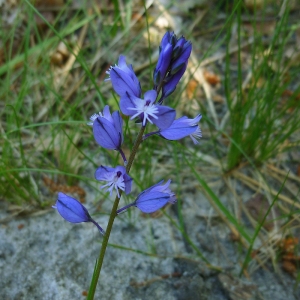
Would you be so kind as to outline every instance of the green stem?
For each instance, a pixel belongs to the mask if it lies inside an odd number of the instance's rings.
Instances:
[[[139,146],[142,142],[143,140],[143,136],[146,126],[146,125],[141,128],[134,145],[131,152],[126,168],[126,172],[129,173],[135,157],[137,151]]]
[[[94,298],[95,293],[101,270],[105,254],[109,239],[110,235],[116,215],[119,203],[122,193],[123,192],[119,190],[120,197],[116,196],[116,198],[114,202],[113,208],[112,208],[105,235],[104,236],[101,248],[98,259],[96,263],[91,283],[87,298],[87,300],[93,300]],[[137,152],[139,146],[142,142],[142,138],[145,130],[145,126],[143,126],[140,131],[133,147],[126,167],[126,171],[128,174],[130,170]]]

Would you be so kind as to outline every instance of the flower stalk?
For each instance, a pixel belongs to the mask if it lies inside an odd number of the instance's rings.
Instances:
[[[92,279],[90,287],[88,293],[87,300],[93,300],[100,275],[106,250],[111,232],[117,213],[119,202],[122,195],[122,191],[120,189],[119,194],[120,196],[117,195],[115,199],[114,204],[111,211],[105,235],[104,236],[98,259],[97,259]],[[143,140],[143,135],[145,130],[145,126],[142,126],[136,140],[131,152],[126,168],[126,171],[128,174],[131,168],[138,149]]]
[[[153,135],[157,135],[167,140],[174,141],[190,136],[194,143],[198,143],[197,139],[201,138],[201,131],[198,123],[201,118],[200,114],[192,120],[185,116],[176,120],[176,109],[161,104],[175,89],[186,69],[192,48],[191,42],[186,40],[183,36],[178,38],[174,33],[167,32],[162,39],[160,46],[160,55],[153,76],[153,89],[147,91],[142,95],[141,85],[131,65],[127,65],[125,56],[121,55],[118,64],[114,65],[106,72],[109,76],[105,81],[111,81],[114,90],[120,97],[120,109],[123,114],[130,117],[130,120],[137,119],[142,125],[131,151],[128,162],[122,149],[123,139],[123,119],[119,110],[111,113],[108,104],[104,107],[103,111],[92,115],[87,125],[92,126],[94,139],[101,147],[119,152],[124,162],[124,166],[111,167],[102,165],[95,170],[95,179],[105,183],[99,188],[104,189],[112,195],[115,190],[117,194],[111,211],[106,231],[91,217],[87,209],[77,200],[60,192],[57,201],[54,207],[65,220],[72,223],[82,223],[89,222],[93,223],[104,237],[95,266],[87,298],[89,300],[94,298],[110,236],[116,216],[132,207],[136,207],[144,213],[152,213],[162,208],[168,203],[176,203],[176,197],[170,188],[171,180],[161,181],[141,192],[137,197],[135,201],[119,209],[118,208],[122,193],[130,194],[133,180],[129,175],[140,144],[146,139]],[[159,129],[144,135],[146,127],[149,122]]]

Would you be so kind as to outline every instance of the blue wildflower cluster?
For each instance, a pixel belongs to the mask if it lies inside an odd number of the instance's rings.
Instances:
[[[105,81],[111,81],[114,91],[120,96],[120,107],[122,114],[129,116],[131,120],[136,119],[144,129],[148,122],[156,126],[157,130],[144,135],[143,140],[155,135],[171,141],[181,139],[189,135],[196,145],[202,134],[198,124],[201,118],[200,114],[191,120],[186,116],[176,119],[176,112],[173,108],[163,105],[163,100],[174,92],[187,67],[188,61],[193,45],[183,37],[178,38],[174,33],[167,32],[161,41],[158,61],[153,73],[153,89],[145,92],[142,98],[141,85],[131,65],[127,65],[125,56],[121,55],[117,65],[111,67],[107,72],[109,76]],[[122,191],[129,195],[132,185],[132,178],[128,175],[126,170],[127,160],[121,148],[124,140],[123,131],[123,121],[119,111],[110,112],[109,106],[105,106],[102,112],[92,115],[88,124],[92,127],[95,140],[101,147],[119,152],[123,159],[125,166],[118,166],[114,168],[106,166],[100,166],[95,173],[95,178],[105,184],[100,187],[112,194],[115,189],[118,199],[120,199]],[[152,213],[169,203],[176,203],[175,195],[169,188],[171,181],[169,179],[166,183],[160,182],[140,193],[135,201],[116,211],[117,215],[131,207],[135,206],[145,213]],[[60,192],[55,207],[64,219],[72,223],[91,222],[96,225],[102,235],[106,232],[91,218],[86,208],[75,199]]]

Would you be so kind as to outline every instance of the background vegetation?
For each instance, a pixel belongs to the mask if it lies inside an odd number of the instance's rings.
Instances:
[[[178,196],[177,219],[172,219],[167,209],[163,213],[182,233],[197,255],[205,259],[185,230],[181,208],[184,204],[184,192],[204,193],[212,206],[232,232],[233,239],[239,242],[246,251],[243,257],[243,271],[252,256],[260,266],[271,257],[274,264],[280,259],[287,271],[297,277],[299,211],[300,153],[299,149],[300,51],[300,25],[297,12],[300,8],[297,1],[185,1],[181,4],[153,1],[34,1],[6,1],[1,7],[0,82],[1,107],[0,140],[0,196],[9,209],[27,213],[51,207],[58,191],[66,192],[84,201],[87,194],[92,195],[95,204],[106,199],[93,178],[93,170],[101,164],[118,162],[119,158],[96,145],[90,129],[86,124],[92,114],[101,110],[108,103],[114,110],[118,108],[118,97],[112,91],[111,84],[104,81],[108,67],[116,63],[119,55],[124,53],[138,75],[144,92],[152,88],[150,80],[158,55],[159,42],[166,30],[172,30],[192,41],[193,49],[187,73],[167,104],[176,108],[178,117],[183,114],[193,117],[200,112],[203,116],[201,123],[203,138],[197,147],[188,139],[171,143],[157,137],[150,138],[141,148],[132,171],[136,186],[142,189],[162,178],[172,178]],[[124,117],[126,129],[125,153],[130,151],[137,129]],[[245,188],[253,194],[249,200],[242,197]],[[221,196],[230,193],[231,203],[224,203]],[[253,249],[257,238],[261,240],[260,248]]]

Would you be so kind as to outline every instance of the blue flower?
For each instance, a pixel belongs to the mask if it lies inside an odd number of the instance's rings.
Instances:
[[[194,118],[195,119],[190,119],[185,116],[182,117],[174,121],[169,128],[160,131],[156,133],[167,140],[178,140],[183,138],[187,136],[190,136],[195,145],[199,143],[197,139],[199,139],[202,137],[200,128],[198,124],[202,117],[200,114],[199,115]]]
[[[170,75],[174,75],[175,74],[187,63],[191,53],[192,47],[192,45],[190,41],[186,41],[184,37],[181,37],[178,41],[176,45],[173,50],[173,60],[171,66]]]
[[[167,42],[165,46],[160,48],[160,53],[156,67],[154,71],[153,77],[155,86],[156,85],[157,87],[165,77],[167,72],[169,69],[172,56],[172,52],[173,48],[171,44]]]
[[[163,86],[162,87],[162,95],[160,100],[159,101],[160,103],[167,97],[174,92],[177,86],[177,85],[185,72],[185,71],[187,67],[187,61],[185,64],[178,72],[173,75],[168,76],[165,80],[165,82]]]
[[[57,200],[55,205],[53,206],[65,220],[72,223],[91,222],[97,227],[101,234],[105,234],[104,230],[92,219],[87,210],[79,201],[63,193],[59,192]]]
[[[169,187],[171,180],[168,180],[164,185],[160,185],[164,182],[162,181],[161,181],[155,185],[147,189],[140,194],[137,198],[135,202],[135,206],[139,208],[142,212],[147,213],[152,213],[166,205],[168,202],[172,204],[176,202],[176,198],[174,193],[172,193]]]
[[[105,106],[103,111],[103,115],[100,111],[99,114],[94,114],[90,119],[92,120],[87,124],[93,126],[93,131],[94,137],[97,143],[104,148],[109,149],[116,150],[120,150],[121,146],[123,142],[123,133],[122,131],[123,121],[118,110],[110,114],[109,106]]]
[[[155,103],[157,97],[157,93],[154,89],[146,92],[144,96],[144,100],[129,94],[124,95],[120,100],[120,106],[122,113],[129,116],[133,119],[136,117],[140,118],[144,127],[147,121],[157,126],[161,129],[168,128],[172,123],[175,118],[176,114],[175,110],[169,107],[156,104]]]
[[[141,88],[140,83],[138,79],[133,70],[132,65],[127,66],[125,56],[121,55],[119,58],[118,65],[112,66],[111,65],[110,69],[106,72],[110,77],[106,79],[106,81],[111,80],[113,88],[117,94],[121,97],[125,94],[128,93],[137,97],[141,97]]]
[[[127,209],[132,206],[135,206],[145,213],[152,213],[156,211],[164,206],[168,203],[172,203],[172,204],[176,202],[176,198],[174,193],[172,193],[169,187],[171,180],[169,180],[163,185],[163,180],[155,185],[143,191],[137,198],[134,202],[118,210],[116,214],[119,214]]]
[[[115,189],[119,198],[120,198],[119,190],[121,190],[128,194],[131,192],[132,178],[126,173],[126,169],[122,166],[118,166],[114,168],[102,166],[101,166],[96,170],[95,174],[95,178],[100,181],[105,181],[108,183],[100,187],[103,188],[108,187],[107,189],[110,193],[111,196],[113,189]]]
[[[179,38],[173,33],[167,32],[162,39],[160,46],[160,52],[156,68],[155,69],[153,75],[154,86],[157,91],[161,86],[163,90],[162,95],[160,102],[174,91],[179,81],[185,72],[192,48],[191,42],[187,40],[182,36]],[[165,84],[167,86],[164,88]]]

